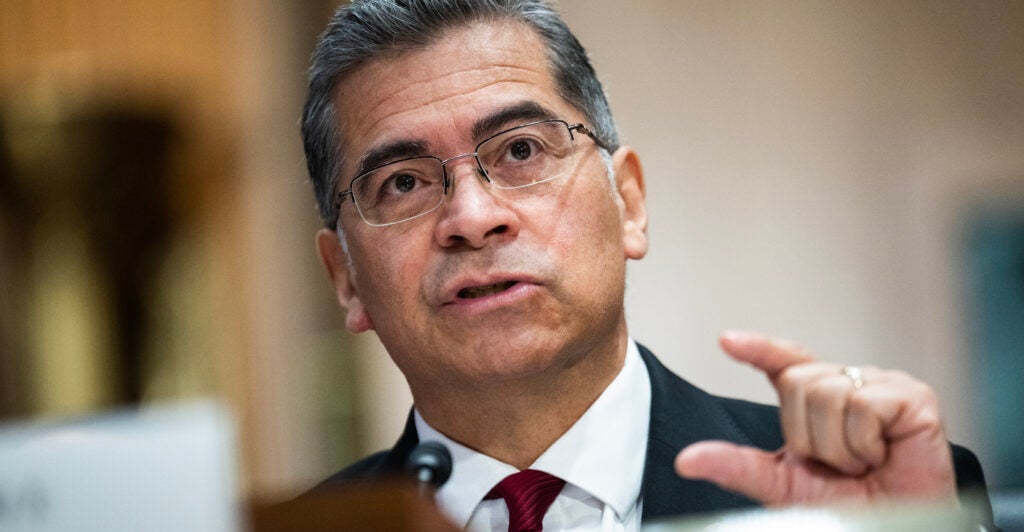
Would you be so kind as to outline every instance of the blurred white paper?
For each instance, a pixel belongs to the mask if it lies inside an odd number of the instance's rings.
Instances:
[[[645,532],[739,532],[744,531],[787,532],[976,532],[981,529],[977,523],[981,522],[980,515],[969,498],[964,500],[961,508],[923,503],[888,503],[870,507],[827,507],[815,508],[795,507],[779,509],[758,509],[732,512],[687,519],[665,520],[642,527]]]
[[[129,531],[167,532],[194,531],[231,532],[239,531],[234,432],[230,417],[225,410],[210,402],[176,406],[154,407],[62,423],[29,423],[0,426],[0,530],[23,532],[108,532]]]

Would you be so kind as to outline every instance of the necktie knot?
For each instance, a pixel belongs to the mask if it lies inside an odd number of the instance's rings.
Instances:
[[[504,498],[509,511],[509,532],[541,531],[543,518],[548,509],[564,486],[565,481],[542,471],[528,469],[508,476],[501,481],[487,494],[486,499]]]

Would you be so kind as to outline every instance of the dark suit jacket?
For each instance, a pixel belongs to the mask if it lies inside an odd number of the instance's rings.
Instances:
[[[652,388],[650,428],[642,490],[644,520],[758,506],[756,502],[703,481],[683,479],[675,474],[673,463],[678,452],[689,444],[708,439],[723,440],[773,451],[783,445],[777,407],[714,396],[692,385],[666,369],[648,349],[639,345],[640,354],[648,369]],[[350,466],[323,482],[316,490],[325,489],[401,474],[409,455],[419,442],[411,414],[403,433],[393,449],[372,455]],[[983,474],[978,460],[968,449],[952,445],[958,488],[980,492],[988,503]],[[991,510],[989,506],[983,519],[991,523]]]

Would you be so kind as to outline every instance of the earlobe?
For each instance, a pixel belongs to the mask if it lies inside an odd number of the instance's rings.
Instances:
[[[648,247],[647,227],[648,223],[645,201],[645,185],[643,171],[638,154],[631,147],[621,146],[612,156],[618,193],[622,200],[623,245],[625,258],[637,260],[642,258],[646,255]]]
[[[361,300],[353,279],[354,275],[345,252],[342,247],[337,232],[325,228],[318,231],[316,237],[316,243],[321,260],[335,288],[336,295],[340,304],[346,311],[346,328],[353,333],[358,333],[373,329],[373,324]]]

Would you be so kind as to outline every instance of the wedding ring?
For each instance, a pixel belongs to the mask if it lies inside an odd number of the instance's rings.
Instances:
[[[863,373],[860,368],[853,366],[845,366],[840,372],[851,380],[854,390],[860,390],[865,384]]]

